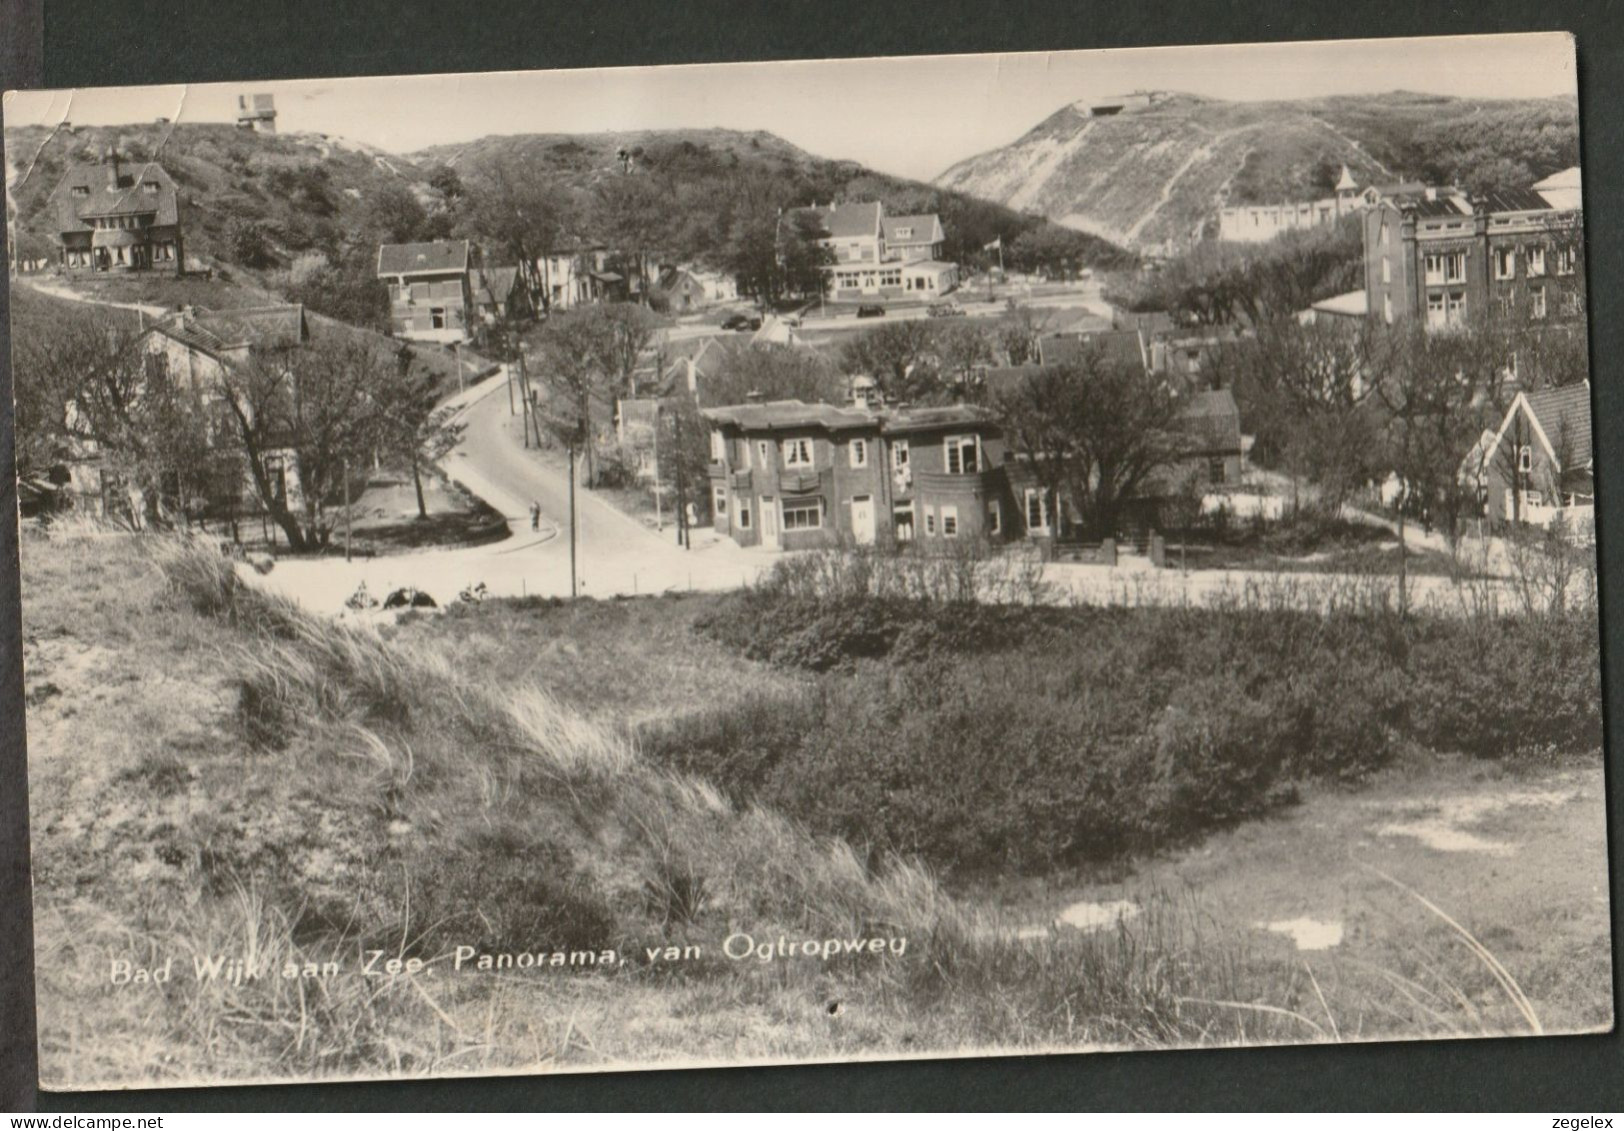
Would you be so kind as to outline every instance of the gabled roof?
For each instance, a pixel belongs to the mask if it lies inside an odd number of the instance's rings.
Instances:
[[[1577,166],[1573,166],[1553,174],[1534,184],[1531,188],[1537,192],[1560,190],[1579,189],[1581,185],[1581,169]]]
[[[1346,164],[1342,164],[1341,174],[1335,186],[1336,191],[1344,191],[1357,189],[1357,184],[1353,177],[1349,168]]]
[[[880,235],[883,209],[879,202],[839,204],[817,214],[828,236],[832,238],[848,238]]]
[[[493,268],[476,269],[471,272],[471,284],[476,301],[492,299],[503,300],[513,291],[518,279],[518,268],[510,266]]]
[[[882,233],[887,244],[932,243],[941,241],[944,237],[938,214],[918,214],[916,215],[888,216],[882,218]],[[906,237],[896,236],[897,229],[910,229],[910,235]]]
[[[223,311],[213,311],[197,308],[178,312],[154,324],[150,329],[217,358],[232,350],[244,348],[271,349],[293,348],[308,342],[310,334],[303,306],[299,304],[280,304]]]
[[[1592,425],[1589,381],[1581,382],[1519,395],[1520,399],[1534,418],[1552,460],[1567,471],[1587,467],[1592,461]]]
[[[377,276],[392,276],[465,272],[469,266],[469,243],[465,240],[380,245],[377,269]]]
[[[1178,420],[1183,429],[1199,446],[1200,451],[1213,453],[1222,452],[1241,452],[1242,446],[1238,407],[1231,392],[1227,389],[1201,391],[1190,396],[1178,413]]]
[[[117,168],[117,184],[112,183],[112,166],[106,163],[83,162],[71,167],[50,194],[57,217],[57,230],[61,233],[85,231],[91,228],[90,219],[98,217],[153,213],[152,225],[165,226],[178,224],[178,196],[172,179],[162,167],[152,162],[120,164]],[[74,197],[73,188],[85,189],[87,195]],[[143,186],[155,182],[157,191],[150,192]]]

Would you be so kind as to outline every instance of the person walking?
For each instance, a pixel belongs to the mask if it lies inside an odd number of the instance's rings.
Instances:
[[[541,514],[541,506],[539,501],[533,501],[530,508],[530,512],[531,528],[533,532],[539,531],[539,522]]]

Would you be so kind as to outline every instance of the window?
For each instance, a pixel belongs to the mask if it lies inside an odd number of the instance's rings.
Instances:
[[[1385,322],[1389,324],[1393,323],[1393,304],[1391,294],[1383,296],[1383,310]]]
[[[1563,316],[1568,318],[1577,317],[1582,313],[1582,303],[1580,294],[1576,291],[1570,290],[1564,290],[1560,298],[1560,309]]]
[[[793,530],[822,528],[822,504],[820,499],[806,502],[784,503],[782,528],[787,531]]]
[[[1544,319],[1547,315],[1546,287],[1542,286],[1535,286],[1530,288],[1530,317],[1534,319]]]
[[[1025,492],[1025,504],[1026,526],[1029,533],[1047,533],[1049,529],[1049,521],[1046,498],[1041,491],[1029,488]]]
[[[88,186],[76,185],[71,187],[70,193],[73,198],[81,199],[86,198],[91,194]]]
[[[710,452],[712,461],[720,463],[725,462],[725,443],[721,430],[712,430],[710,434]]]
[[[866,468],[868,464],[868,444],[866,439],[858,438],[849,441],[849,460],[851,468]]]
[[[951,538],[958,537],[958,515],[956,506],[946,505],[941,508],[942,533],[944,537]]]
[[[912,236],[912,227],[900,227],[895,230],[895,235],[898,240],[909,240]]]
[[[159,185],[157,181],[143,181],[142,188],[143,193],[150,195],[156,195],[159,190]]]
[[[432,328],[438,329],[442,329],[446,327],[446,313],[445,308],[439,307],[435,307],[430,309],[431,324]]]
[[[1577,256],[1576,249],[1569,247],[1558,248],[1556,259],[1556,275],[1571,275],[1575,273]]]
[[[987,510],[987,530],[990,535],[1001,535],[1001,506],[997,500],[989,500]]]
[[[1381,262],[1382,272],[1381,270],[1383,284],[1391,284],[1391,260],[1384,257]]]
[[[1209,483],[1216,484],[1221,484],[1225,482],[1225,465],[1223,457],[1209,457],[1207,461],[1207,474]]]
[[[715,486],[713,489],[713,508],[714,514],[721,516],[725,516],[727,512],[727,496],[725,488],[721,486]]]
[[[893,511],[894,536],[898,542],[905,542],[912,541],[914,536],[914,519],[913,508],[911,504],[905,506],[895,507]]]
[[[813,447],[810,438],[803,437],[783,441],[784,453],[784,466],[789,467],[810,467],[813,462]]]
[[[974,436],[949,436],[945,442],[947,470],[949,474],[968,474],[978,471],[978,437]]]
[[[925,507],[925,531],[928,536],[934,536],[936,533],[936,512],[934,507]]]
[[[894,440],[891,450],[891,461],[894,469],[903,469],[909,465],[909,442],[905,439]]]
[[[763,470],[771,470],[774,465],[771,454],[771,445],[769,441],[757,441],[757,466]]]
[[[1466,252],[1451,252],[1444,257],[1444,281],[1448,283],[1457,283],[1465,281],[1466,264]]]
[[[1427,297],[1427,326],[1441,326],[1445,324],[1444,297],[1442,293],[1430,293]]]
[[[1424,258],[1424,280],[1427,285],[1441,285],[1444,281],[1444,273],[1443,256],[1436,254],[1427,254]]]
[[[1499,315],[1503,317],[1510,317],[1514,311],[1514,293],[1508,288],[1497,295],[1497,307]]]
[[[751,511],[748,499],[741,498],[738,505],[737,512],[738,524],[741,529],[749,529],[751,525]]]
[[[1495,248],[1493,253],[1495,278],[1502,280],[1511,279],[1515,277],[1516,258],[1514,248]]]
[[[1518,448],[1517,465],[1519,473],[1527,474],[1532,472],[1532,448],[1528,445],[1523,445]]]
[[[1532,246],[1527,249],[1527,274],[1531,277],[1544,276],[1546,272],[1545,251],[1544,246]]]
[[[1459,323],[1465,319],[1466,298],[1464,292],[1452,291],[1446,295],[1446,322],[1451,325]]]

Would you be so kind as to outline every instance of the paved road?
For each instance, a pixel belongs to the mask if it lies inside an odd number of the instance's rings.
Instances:
[[[965,317],[972,319],[994,319],[1005,314],[1009,298],[1037,309],[1082,311],[1105,319],[1111,319],[1113,309],[1103,300],[1100,283],[1089,283],[1061,290],[1049,290],[1041,285],[1029,292],[1018,286],[1004,286],[997,289],[993,300],[987,301],[983,291],[970,287],[963,288],[946,297],[965,309]],[[928,305],[889,306],[885,317],[858,319],[853,306],[820,316],[818,305],[811,306],[797,331],[804,337],[814,337],[821,333],[847,331],[857,327],[875,327],[891,322],[930,319]],[[723,315],[717,312],[692,321],[682,321],[665,332],[672,341],[727,334],[720,326]],[[737,332],[741,338],[748,338],[748,332]]]

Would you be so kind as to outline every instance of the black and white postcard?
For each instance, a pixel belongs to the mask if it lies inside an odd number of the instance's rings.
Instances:
[[[1544,34],[10,92],[4,121],[41,1084],[82,1089],[1585,1033],[1613,1026],[1580,130],[1573,39]]]

